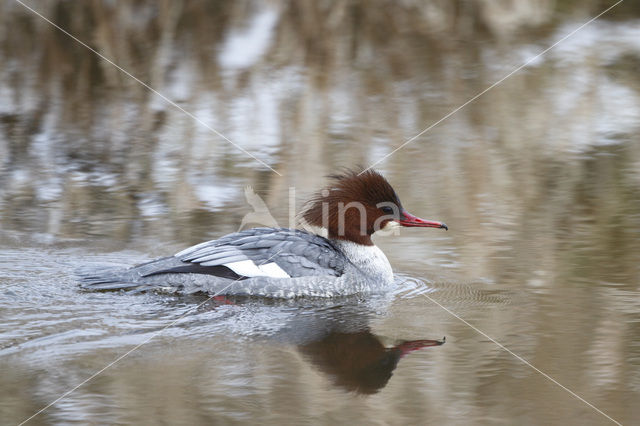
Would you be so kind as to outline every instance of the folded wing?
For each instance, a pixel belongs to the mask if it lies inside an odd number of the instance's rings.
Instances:
[[[175,268],[159,271],[153,271],[153,275],[160,273],[181,272],[210,273],[221,276],[223,271],[229,278],[234,274],[240,278],[263,276],[277,278],[283,278],[307,276],[342,276],[347,259],[325,238],[299,230],[264,228],[255,228],[227,235],[219,239],[199,244],[177,253],[174,257],[180,261],[179,270]]]

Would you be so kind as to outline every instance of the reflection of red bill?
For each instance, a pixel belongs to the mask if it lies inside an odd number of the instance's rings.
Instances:
[[[428,347],[437,346],[444,344],[446,339],[444,336],[442,340],[421,340],[407,341],[397,345],[394,349],[401,351],[401,356],[404,356],[409,353],[418,350]]]

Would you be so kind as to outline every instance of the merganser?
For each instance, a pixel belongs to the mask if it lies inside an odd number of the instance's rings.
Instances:
[[[379,291],[393,283],[393,272],[387,257],[372,241],[371,237],[375,232],[400,227],[427,227],[449,229],[445,223],[421,219],[404,210],[394,189],[382,175],[371,169],[359,174],[352,170],[329,176],[332,183],[309,200],[301,214],[304,229],[272,228],[255,228],[237,232],[187,248],[173,256],[162,258],[127,269],[94,271],[81,273],[83,288],[95,290],[129,289],[163,291],[185,294],[204,293],[215,295],[243,295],[282,298],[292,298],[301,296],[328,297]]]

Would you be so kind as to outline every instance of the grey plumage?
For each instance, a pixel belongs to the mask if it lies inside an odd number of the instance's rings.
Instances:
[[[251,260],[257,265],[274,262],[288,274],[292,277],[315,275],[339,276],[343,273],[345,264],[349,261],[333,245],[330,241],[320,236],[299,230],[264,228],[255,228],[227,235],[219,239],[200,244],[178,253],[174,256],[184,262],[198,263],[204,266],[216,266],[244,260]]]
[[[219,239],[198,244],[169,257],[159,259],[127,269],[115,269],[86,271],[80,272],[83,287],[96,290],[132,289],[141,290],[162,290],[189,293],[200,291],[210,293],[224,290],[223,294],[251,294],[278,297],[290,297],[298,293],[312,295],[336,294],[337,277],[341,283],[345,270],[353,271],[354,267],[339,249],[330,241],[320,236],[299,230],[264,228],[255,228],[223,236]],[[292,278],[256,277],[249,278],[239,275],[224,265],[249,260],[257,266],[275,263]],[[310,282],[303,284],[296,278],[317,277],[318,287],[314,287]],[[242,280],[228,288],[224,288],[235,280]],[[293,285],[298,286],[294,292]]]

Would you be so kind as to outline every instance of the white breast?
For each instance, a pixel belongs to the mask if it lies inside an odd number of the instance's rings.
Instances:
[[[375,280],[379,280],[390,284],[393,280],[393,272],[390,264],[384,253],[375,245],[368,246],[355,243],[350,241],[338,240],[332,240],[352,263],[360,269],[366,275]]]

